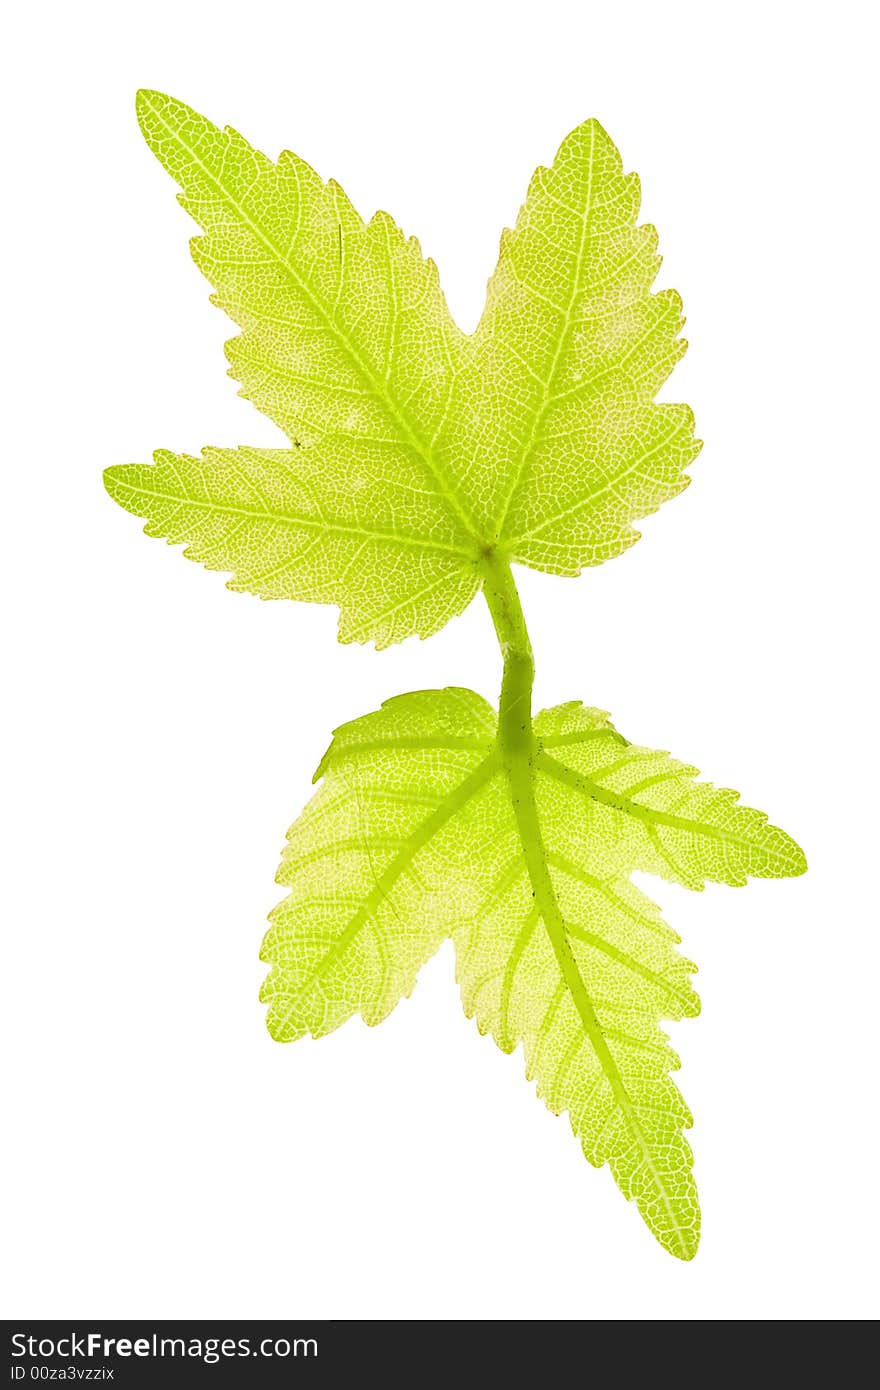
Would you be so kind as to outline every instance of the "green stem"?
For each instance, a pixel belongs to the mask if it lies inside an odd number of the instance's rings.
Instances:
[[[533,754],[531,700],[534,675],[534,660],[530,641],[518,593],[509,563],[492,552],[484,560],[484,592],[492,618],[504,661],[502,685],[499,704],[499,745],[506,764],[508,754],[525,754],[530,761]]]

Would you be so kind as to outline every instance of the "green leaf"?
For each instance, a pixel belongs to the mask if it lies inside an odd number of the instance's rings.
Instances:
[[[292,450],[208,449],[200,459],[161,451],[153,467],[135,464],[108,469],[106,487],[122,506],[147,519],[147,532],[185,545],[188,557],[233,574],[231,586],[265,596],[337,603],[341,610],[340,638],[386,645],[412,634],[428,637],[465,608],[481,585],[481,559],[487,552],[567,575],[617,554],[637,539],[630,523],[680,491],[697,448],[687,407],[650,402],[682,351],[680,302],[673,291],[649,292],[658,266],[653,228],[636,226],[638,182],[622,173],[618,152],[595,121],[586,122],[564,141],[552,169],[538,169],[514,232],[506,234],[478,333],[468,338],[451,320],[434,265],[384,212],[364,223],[335,182],[324,183],[304,161],[287,151],[274,164],[229,127],[223,131],[171,96],[143,90],[137,111],[147,143],[183,190],[179,201],[202,228],[192,255],[215,289],[214,299],[243,330],[226,346],[232,372],[245,395],[289,435]]]
[[[624,1195],[635,1200],[654,1236],[672,1253],[688,1260],[698,1247],[699,1215],[685,1130],[691,1117],[669,1074],[678,1064],[658,1021],[696,1015],[699,1006],[688,977],[694,967],[674,950],[678,939],[628,877],[635,867],[663,872],[694,888],[707,878],[728,882],[798,873],[805,867],[801,851],[760,813],[735,806],[735,795],[694,781],[694,769],[625,742],[602,713],[569,703],[538,715],[532,770],[538,824],[530,834],[517,813],[515,778],[496,741],[495,712],[471,691],[453,689],[404,695],[338,730],[319,770],[323,785],[290,834],[279,879],[293,891],[274,913],[261,956],[273,966],[264,988],[272,1035],[280,1040],[326,1033],[355,1013],[376,1024],[411,990],[420,966],[451,934],[466,1013],[507,1052],[523,1044],[528,1075],[551,1110],[568,1115],[590,1163],[609,1165]]]

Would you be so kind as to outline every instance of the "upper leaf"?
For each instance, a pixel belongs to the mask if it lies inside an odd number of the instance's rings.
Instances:
[[[232,588],[341,606],[340,638],[386,644],[411,634],[430,635],[467,606],[481,582],[481,558],[488,550],[535,567],[567,575],[617,554],[638,538],[631,523],[686,486],[684,470],[698,451],[688,408],[651,401],[682,351],[680,302],[674,291],[650,292],[659,262],[653,228],[635,226],[640,192],[602,127],[590,120],[566,138],[551,169],[538,169],[514,231],[506,233],[477,334],[466,337],[451,320],[434,266],[384,212],[364,223],[336,183],[325,183],[298,156],[285,152],[275,164],[231,129],[219,129],[178,100],[147,90],[138,95],[138,116],[148,144],[183,189],[179,199],[205,232],[193,241],[193,257],[215,288],[214,298],[243,330],[226,348],[243,393],[290,435],[295,450],[212,449],[198,459],[161,452],[155,468],[136,464],[107,470],[107,488],[122,505],[148,519],[147,532],[187,544],[189,557],[233,573]]]
[[[506,1052],[523,1043],[528,1074],[552,1111],[566,1112],[590,1162],[609,1165],[624,1194],[635,1199],[650,1229],[671,1253],[689,1259],[697,1249],[699,1215],[687,1141],[688,1109],[668,1075],[678,1064],[657,1021],[694,1015],[699,1006],[688,977],[694,967],[674,950],[678,939],[628,877],[635,867],[665,873],[694,888],[708,878],[737,883],[747,874],[766,877],[802,872],[804,858],[795,844],[757,812],[735,806],[735,795],[693,781],[694,769],[626,743],[600,712],[569,704],[540,714],[534,763],[537,837],[525,837],[513,803],[512,783],[495,743],[495,713],[473,692],[446,689],[403,696],[338,730],[317,774],[324,779],[318,794],[292,829],[279,878],[293,890],[275,912],[261,954],[273,967],[264,988],[272,1035],[281,1040],[328,1031],[356,1012],[375,1024],[413,987],[418,969],[448,934],[454,939],[465,1010]],[[566,970],[552,933],[563,933]]]

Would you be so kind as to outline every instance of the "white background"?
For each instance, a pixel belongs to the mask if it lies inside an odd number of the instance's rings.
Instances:
[[[877,135],[868,4],[477,4],[154,3],[16,6],[6,25],[3,260],[4,446],[5,757],[3,1058],[10,1071],[4,1165],[6,1315],[564,1319],[859,1319],[876,1313],[877,1021],[877,704],[870,673],[876,634]],[[148,458],[153,448],[281,441],[224,376],[225,321],[186,252],[193,228],[136,129],[132,96],[141,84],[173,92],[275,155],[287,143],[344,186],[364,213],[386,206],[438,262],[454,314],[474,325],[502,226],[512,221],[532,169],[587,115],[598,115],[643,179],[645,216],[660,226],[664,283],[683,292],[691,350],[664,394],[693,403],[705,445],[688,492],[649,521],[635,550],[574,582],[522,572],[522,592],[537,648],[539,703],[577,697],[608,708],[629,738],[673,749],[769,812],[806,847],[807,877],[689,895],[664,883],[652,887],[701,969],[702,1018],[675,1027],[704,1209],[704,1245],[691,1266],[672,1261],[523,1079],[521,1056],[503,1057],[460,1013],[449,946],[427,967],[413,997],[375,1031],[355,1021],[321,1042],[278,1047],[263,1030],[257,953],[280,846],[333,726],[401,690],[458,682],[493,696],[500,671],[481,603],[435,638],[383,652],[336,645],[332,609],[257,602],[141,534],[101,490],[103,466]]]

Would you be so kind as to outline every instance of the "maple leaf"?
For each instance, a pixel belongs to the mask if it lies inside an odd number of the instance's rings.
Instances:
[[[551,1110],[566,1113],[590,1163],[606,1164],[664,1248],[683,1260],[696,1253],[700,1218],[686,1131],[691,1117],[669,1074],[679,1064],[659,1021],[693,1016],[700,1008],[675,936],[630,878],[636,869],[691,887],[800,874],[807,866],[798,845],[730,791],[697,781],[695,768],[626,741],[601,712],[570,702],[532,717],[533,655],[510,563],[568,575],[621,553],[639,537],[632,524],[681,491],[698,448],[689,408],[652,399],[684,349],[679,296],[651,289],[659,264],[653,228],[638,225],[639,187],[598,122],[588,121],[565,139],[551,168],[537,170],[514,230],[504,234],[483,317],[470,338],[452,323],[434,266],[383,212],[364,224],[339,187],[287,152],[274,164],[228,128],[222,131],[175,99],[142,91],[137,106],[146,140],[183,189],[181,201],[203,229],[192,253],[241,331],[226,350],[243,393],[289,434],[290,448],[206,448],[200,458],[160,450],[152,464],[115,466],[104,475],[112,497],[193,559],[231,574],[230,586],[261,595],[338,604],[341,639],[388,643],[437,631],[483,590],[505,661],[498,714],[473,691],[451,689],[404,694],[338,730],[317,774],[321,787],[290,832],[278,879],[291,890],[273,914],[261,955],[272,967],[263,988],[270,1031],[280,1041],[325,1034],[356,1014],[376,1025],[412,990],[422,964],[451,936],[466,1013],[507,1052],[522,1044],[528,1072]]]
[[[214,299],[243,330],[226,346],[232,372],[245,395],[289,435],[292,450],[210,449],[200,459],[160,452],[154,464],[109,468],[105,485],[120,505],[148,519],[147,532],[187,546],[187,556],[234,575],[230,586],[262,596],[338,603],[341,640],[374,641],[379,648],[413,634],[428,636],[465,608],[480,588],[485,549],[537,568],[568,575],[617,554],[638,539],[631,523],[686,486],[684,470],[698,452],[689,408],[650,401],[682,351],[680,302],[675,292],[650,293],[659,264],[653,228],[636,226],[640,188],[597,121],[587,121],[563,142],[552,169],[538,169],[514,232],[504,236],[483,319],[472,339],[455,327],[433,266],[384,212],[364,223],[335,182],[324,183],[304,161],[286,151],[274,164],[231,129],[221,130],[175,99],[142,91],[137,112],[149,145],[182,188],[181,203],[205,231],[192,244],[194,260],[216,289]]]
[[[601,712],[573,703],[545,711],[534,718],[533,789],[520,796],[519,781],[530,776],[503,757],[493,709],[471,690],[447,689],[402,695],[338,730],[318,770],[322,787],[290,831],[278,879],[292,891],[273,913],[261,956],[273,966],[263,989],[271,1034],[280,1041],[326,1034],[354,1014],[375,1025],[413,988],[419,968],[450,934],[454,940],[465,1011],[508,1052],[523,1043],[527,1069],[551,1111],[566,1112],[588,1158],[596,1166],[608,1162],[625,1196],[634,1197],[650,1229],[670,1252],[689,1259],[697,1249],[699,1214],[685,1129],[691,1117],[668,1072],[679,1065],[658,1022],[697,1014],[700,1006],[688,976],[695,967],[676,952],[677,936],[661,921],[658,909],[628,881],[633,868],[662,873],[689,887],[800,873],[805,865],[798,847],[759,812],[738,806],[736,793],[694,781],[695,770],[657,752],[627,743]]]

